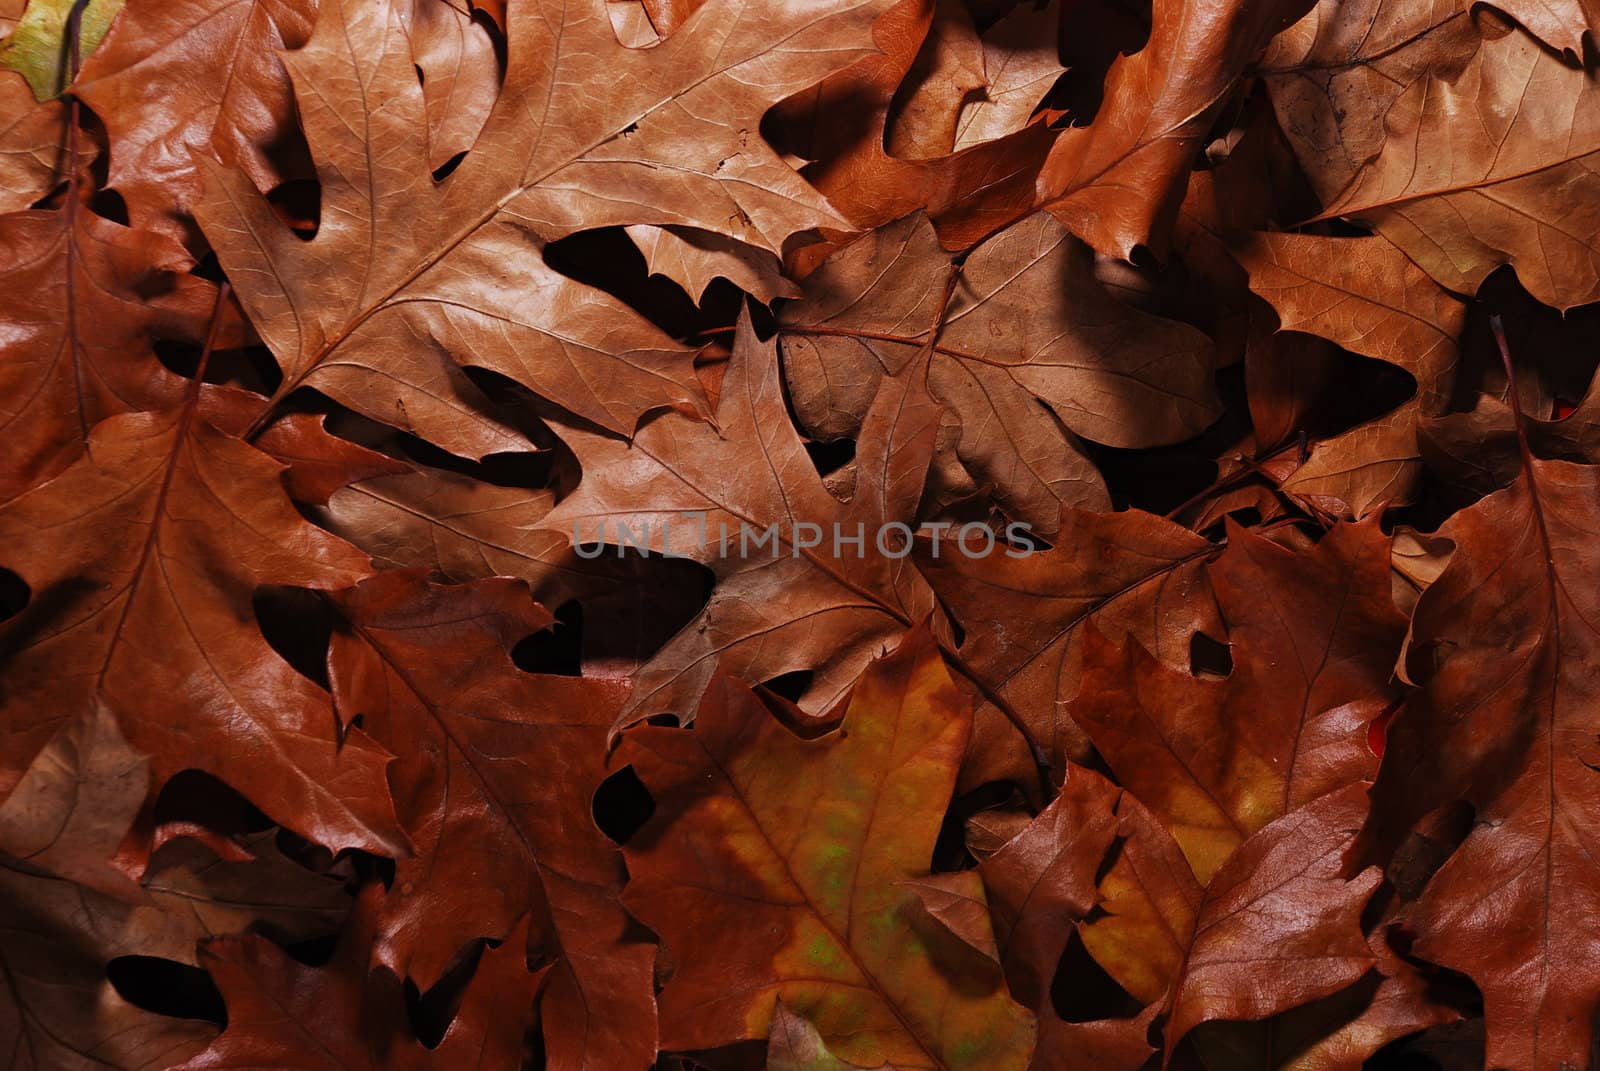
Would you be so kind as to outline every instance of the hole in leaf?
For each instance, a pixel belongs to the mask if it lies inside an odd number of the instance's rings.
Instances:
[[[607,777],[595,791],[592,801],[592,813],[596,824],[606,836],[619,845],[626,844],[653,815],[655,808],[654,800],[632,766],[628,765]]]
[[[582,676],[583,620],[583,609],[576,600],[570,600],[554,610],[556,621],[552,627],[532,634],[519,641],[512,650],[511,657],[518,668],[531,673],[570,676]]]
[[[138,955],[115,957],[106,964],[106,976],[112,987],[123,1000],[148,1012],[169,1017],[205,1020],[224,1027],[227,1022],[226,1006],[221,994],[208,973],[202,969],[167,959]]]
[[[28,584],[17,574],[11,570],[0,567],[0,623],[10,619],[22,611],[30,601],[31,590]]]
[[[796,670],[785,673],[762,682],[763,686],[768,690],[791,703],[798,704],[801,698],[812,685],[814,678],[814,670]]]
[[[333,625],[333,613],[325,600],[316,592],[294,587],[268,586],[258,589],[253,598],[253,606],[259,629],[266,642],[301,675],[325,690],[329,687],[326,662]]]
[[[1074,929],[1052,982],[1051,989],[1052,1004],[1059,1017],[1068,1022],[1080,1023],[1106,1019],[1127,1019],[1136,1016],[1141,1009],[1140,1003],[1118,984],[1087,951],[1078,932]]]
[[[1190,673],[1197,677],[1225,678],[1231,674],[1233,667],[1233,659],[1230,645],[1216,640],[1202,632],[1197,631],[1191,635],[1190,646]]]
[[[405,981],[403,989],[408,1016],[413,1032],[420,1043],[431,1050],[440,1044],[459,1010],[462,998],[475,973],[486,945],[480,939],[465,949],[427,993],[423,994],[409,977]]]
[[[438,168],[431,173],[435,182],[442,182],[455,172],[466,158],[467,153],[463,151],[454,155]]]

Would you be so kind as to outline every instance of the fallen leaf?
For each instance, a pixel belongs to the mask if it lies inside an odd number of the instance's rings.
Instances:
[[[1488,14],[1476,17],[1450,0],[1408,6],[1373,0],[1346,5],[1325,0],[1309,16],[1275,41],[1266,58],[1266,74],[1281,122],[1329,214],[1369,222],[1448,289],[1472,295],[1495,268],[1512,263],[1523,285],[1540,301],[1564,309],[1600,299],[1600,254],[1589,206],[1595,202],[1593,153],[1600,152],[1600,123],[1593,119],[1596,88],[1581,69],[1571,68],[1532,38]]]
[[[363,1069],[500,1069],[520,1066],[541,974],[526,969],[522,941],[513,940],[484,953],[460,1007],[437,1048],[426,1048],[410,1034],[400,980],[382,968],[368,969],[373,913],[382,897],[381,886],[367,886],[331,962],[321,970],[305,967],[258,935],[213,940],[205,946],[202,959],[228,1002],[228,1023],[222,1034],[203,1052],[176,1067],[182,1071],[250,1067],[291,1067],[313,1071],[359,1071]]]
[[[909,560],[910,528],[930,458],[940,410],[921,381],[925,363],[883,381],[862,429],[857,462],[871,476],[848,503],[841,503],[825,488],[787,417],[773,344],[759,342],[746,319],[741,324],[716,413],[716,427],[669,413],[648,425],[629,443],[573,429],[561,430],[585,468],[582,483],[538,525],[567,536],[576,544],[637,542],[652,552],[680,554],[709,566],[719,579],[708,606],[641,669],[618,729],[662,712],[688,717],[718,668],[761,682],[795,670],[814,673],[800,706],[819,714],[843,696],[871,656],[933,610],[932,594]]]
[[[456,362],[494,369],[610,430],[631,434],[641,415],[655,408],[697,406],[689,353],[617,300],[557,273],[542,261],[543,244],[580,229],[613,224],[673,224],[705,229],[778,253],[793,233],[836,221],[826,204],[740,118],[808,86],[864,50],[874,6],[841,1],[759,13],[717,0],[656,50],[630,50],[617,43],[599,0],[566,9],[554,23],[529,6],[508,13],[509,58],[504,85],[484,128],[460,167],[437,183],[426,165],[426,108],[396,7],[328,0],[307,47],[285,55],[322,186],[321,225],[309,243],[290,234],[244,176],[214,167],[197,214],[226,271],[240,279],[240,298],[284,370],[278,398],[305,384],[366,414],[468,456],[521,447],[519,437],[493,417]],[[610,91],[597,96],[584,80],[604,70]],[[370,83],[382,89],[363,106],[351,87]],[[365,265],[359,278],[344,270],[354,259]],[[857,49],[838,43],[853,34],[862,39]]]
[[[1163,665],[1132,638],[1115,644],[1094,628],[1085,637],[1082,688],[1070,711],[1118,778],[1170,828],[1201,882],[1208,883],[1238,846],[1270,822],[1336,790],[1372,779],[1377,762],[1367,745],[1367,724],[1380,715],[1399,692],[1390,679],[1406,626],[1391,600],[1389,542],[1375,523],[1339,526],[1308,553],[1296,553],[1233,526],[1227,548],[1206,570],[1233,649],[1233,670],[1226,681],[1207,681]]]
[[[398,757],[388,773],[398,813],[417,855],[397,862],[393,890],[373,906],[371,940],[376,961],[430,989],[466,946],[480,938],[505,939],[520,916],[532,951],[551,961],[539,1005],[549,1067],[566,1069],[644,1066],[655,1052],[649,945],[623,940],[628,923],[616,899],[624,878],[620,856],[591,821],[590,798],[604,776],[604,740],[628,689],[614,682],[525,674],[512,663],[510,649],[518,640],[553,623],[520,582],[502,577],[457,587],[431,584],[415,573],[389,572],[333,597],[349,626],[336,633],[329,656],[335,701],[345,721],[357,719]],[[563,771],[559,780],[539,776],[551,768]]]
[[[1217,415],[1209,341],[1186,325],[1153,317],[1114,302],[1093,275],[1090,251],[1040,213],[987,240],[961,263],[947,309],[937,327],[932,323],[952,265],[924,216],[907,217],[845,247],[805,281],[806,299],[783,308],[780,318],[785,369],[801,422],[812,434],[830,439],[855,434],[882,375],[896,373],[934,338],[928,388],[962,423],[956,454],[977,481],[994,483],[1002,506],[1049,537],[1063,505],[1102,509],[1109,503],[1102,481],[1072,434],[1121,447],[1149,446],[1193,436]]]
[[[186,408],[112,417],[94,426],[85,456],[53,480],[0,508],[0,541],[8,548],[2,563],[29,584],[30,603],[3,626],[8,683],[0,720],[7,741],[0,796],[12,792],[24,766],[73,717],[102,703],[112,711],[132,747],[151,756],[153,787],[186,768],[203,769],[229,783],[282,823],[331,848],[362,847],[392,854],[406,851],[383,777],[390,757],[357,729],[339,739],[328,696],[274,653],[255,626],[252,598],[260,585],[277,584],[329,590],[347,586],[369,571],[366,557],[299,518],[282,489],[278,463],[253,448],[214,430]]]
[[[619,758],[632,764],[656,800],[656,816],[624,849],[632,877],[625,902],[676,953],[678,967],[660,996],[663,1049],[699,1049],[769,1035],[777,1002],[809,1022],[836,1058],[865,1067],[1022,1069],[1034,1045],[1032,1019],[999,988],[949,974],[941,967],[943,929],[920,931],[906,912],[914,895],[896,883],[925,875],[941,812],[922,803],[949,799],[971,723],[967,705],[943,668],[932,634],[923,627],[863,676],[837,729],[814,740],[802,739],[764,710],[755,695],[726,678],[716,683],[692,730],[645,727],[626,733]],[[730,952],[720,963],[693,955],[710,940]]]
[[[987,686],[1019,711],[1054,763],[1084,756],[1088,742],[1064,708],[1079,693],[1084,623],[1089,621],[1109,636],[1133,635],[1166,664],[1188,667],[1190,637],[1195,631],[1223,632],[1201,563],[1214,545],[1177,525],[1143,513],[1101,514],[1070,509],[1063,511],[1055,548],[1018,559],[999,555],[979,560],[951,554],[919,554],[918,564],[946,608],[967,633],[959,652]],[[961,780],[965,788],[1007,777],[1031,784],[1031,762],[1012,733],[1000,731],[1001,711],[986,704],[977,714],[974,744]]]

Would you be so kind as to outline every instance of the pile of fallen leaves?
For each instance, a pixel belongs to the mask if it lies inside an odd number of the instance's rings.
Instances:
[[[1600,93],[1592,2],[1580,0],[649,0],[0,0],[0,1063],[15,1071],[202,1069],[1196,1071],[1592,1067],[1600,989],[1600,549]]]

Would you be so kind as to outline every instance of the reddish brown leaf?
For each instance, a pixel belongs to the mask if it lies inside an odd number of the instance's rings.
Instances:
[[[3,626],[7,680],[1,724],[7,741],[0,796],[13,790],[24,766],[72,718],[102,703],[113,712],[132,746],[149,755],[156,786],[184,768],[201,768],[228,782],[279,821],[334,849],[356,846],[391,854],[407,850],[383,778],[389,756],[358,730],[339,734],[328,696],[274,653],[255,626],[251,599],[262,584],[331,589],[346,586],[368,572],[368,561],[359,552],[304,522],[293,510],[280,481],[281,467],[264,454],[211,428],[186,409],[113,417],[94,427],[87,454],[60,476],[0,509],[0,540],[7,549],[3,560],[32,590],[27,608]]]
[[[841,727],[820,738],[804,741],[764,710],[754,694],[725,678],[715,686],[692,731],[647,727],[626,734],[621,758],[632,763],[656,800],[656,816],[627,847],[630,909],[661,935],[677,966],[660,997],[664,1049],[705,1048],[768,1034],[777,1001],[812,1024],[834,1057],[864,1067],[1022,1069],[1033,1047],[1033,1023],[1003,990],[969,974],[952,973],[951,954],[965,949],[942,928],[922,929],[907,909],[917,898],[897,883],[925,875],[943,801],[949,798],[971,723],[966,704],[943,667],[932,636],[925,628],[912,633],[896,652],[867,671],[852,696]],[[695,954],[713,942],[727,953],[718,961]]]
[[[7,343],[0,371],[0,428],[7,438],[9,462],[0,476],[0,501],[6,500],[59,472],[84,452],[91,428],[106,417],[175,404],[182,395],[183,381],[163,368],[151,349],[156,338],[178,338],[198,343],[214,299],[213,287],[186,273],[193,263],[177,244],[152,233],[119,227],[71,199],[60,210],[21,212],[0,217],[0,285],[6,292]]]
[[[399,757],[388,773],[402,823],[416,848],[416,857],[397,862],[394,891],[373,905],[371,941],[377,961],[429,989],[464,948],[477,938],[504,939],[518,918],[527,915],[529,950],[552,962],[540,1008],[550,1068],[569,1069],[644,1066],[654,1053],[650,947],[623,940],[627,923],[616,898],[624,876],[619,855],[593,824],[589,801],[604,775],[605,738],[627,689],[614,682],[523,674],[508,654],[515,642],[553,622],[518,580],[499,579],[458,587],[431,584],[414,573],[390,572],[334,596],[350,627],[336,634],[329,658],[336,702],[345,720],[360,719],[374,737]]]
[[[424,1048],[409,1032],[401,981],[383,968],[369,968],[368,959],[374,938],[373,917],[383,897],[380,885],[366,888],[331,962],[321,970],[305,967],[256,934],[208,942],[201,959],[227,999],[229,1019],[225,1031],[207,1050],[177,1067],[184,1071],[254,1067],[291,1067],[308,1071],[414,1071],[425,1068],[495,1071],[522,1066],[525,1033],[533,1021],[533,998],[541,983],[543,973],[527,971],[522,940],[513,939],[483,955],[461,1005],[437,1049]],[[521,925],[512,938],[520,938],[525,930]]]
[[[653,551],[684,555],[710,566],[720,579],[705,610],[643,667],[618,727],[667,711],[688,718],[717,668],[760,682],[797,670],[815,673],[800,703],[807,712],[822,713],[846,692],[870,658],[934,608],[930,591],[905,554],[906,532],[883,527],[914,522],[940,413],[925,385],[926,363],[908,367],[898,378],[884,378],[862,428],[857,456],[860,470],[871,473],[848,503],[840,503],[824,486],[787,417],[773,344],[759,343],[747,320],[741,324],[713,426],[668,413],[642,430],[631,443],[564,428],[585,470],[580,487],[539,525],[581,542],[622,543],[624,529]],[[861,535],[859,549],[833,540]]]

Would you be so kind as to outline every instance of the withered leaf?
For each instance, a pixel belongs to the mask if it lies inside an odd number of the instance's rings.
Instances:
[[[760,343],[747,319],[742,321],[716,413],[716,427],[669,412],[643,428],[631,443],[563,428],[585,470],[577,491],[557,506],[540,525],[582,543],[621,544],[624,538],[705,563],[719,581],[705,610],[641,669],[618,727],[663,712],[689,717],[717,668],[760,682],[794,671],[814,672],[801,707],[820,714],[844,694],[871,657],[934,609],[932,594],[906,554],[910,528],[933,448],[940,412],[923,382],[926,361],[883,380],[862,428],[857,458],[863,477],[848,504],[836,500],[825,487],[787,416],[773,343]],[[861,538],[853,546],[834,541]]]
[[[1494,269],[1508,262],[1538,300],[1563,309],[1600,299],[1600,254],[1594,153],[1600,152],[1595,83],[1528,35],[1488,14],[1477,16],[1450,0],[1410,5],[1375,0],[1346,4],[1325,0],[1300,23],[1277,39],[1266,57],[1267,73],[1282,126],[1330,214],[1368,221],[1447,288],[1471,295]]]
[[[655,1050],[650,947],[622,939],[628,923],[616,898],[624,877],[619,854],[592,823],[590,798],[604,776],[605,734],[616,718],[627,687],[617,682],[525,674],[512,663],[510,649],[519,640],[553,622],[520,582],[505,577],[463,586],[434,585],[412,572],[394,571],[333,596],[349,625],[335,636],[329,657],[335,700],[344,719],[360,718],[374,738],[399,756],[388,773],[398,812],[417,854],[396,864],[395,888],[371,907],[373,955],[397,974],[431,989],[463,949],[479,938],[504,939],[520,916],[532,951],[551,961],[540,1006],[549,1066],[562,1069],[644,1066]],[[559,779],[541,775],[558,768]]]
[[[0,509],[3,564],[30,586],[29,605],[1,627],[7,680],[0,713],[6,744],[0,786],[8,794],[26,765],[67,720],[101,702],[113,712],[131,745],[149,755],[156,786],[186,767],[202,769],[229,783],[283,824],[330,848],[360,847],[399,855],[407,846],[395,819],[383,773],[390,757],[358,730],[338,735],[328,695],[272,651],[255,625],[252,600],[259,585],[274,584],[329,590],[347,586],[367,573],[370,563],[358,551],[301,520],[282,489],[279,464],[249,445],[219,433],[186,407],[111,417],[91,430],[86,455],[59,476]]]
[[[9,462],[0,476],[0,501],[4,501],[56,474],[84,452],[91,428],[107,417],[177,404],[185,382],[165,369],[152,351],[159,337],[200,341],[214,298],[214,287],[186,273],[194,262],[177,244],[159,235],[118,226],[71,199],[60,210],[23,212],[0,216],[0,283],[9,293],[6,347],[0,367],[0,427],[8,443]]]
[[[1306,10],[1306,0],[1266,0],[1220,5],[1202,0],[1154,0],[1148,44],[1133,55],[1119,57],[1107,75],[1103,104],[1090,125],[1061,132],[1038,176],[1038,194],[1065,227],[1099,252],[1129,260],[1141,244],[1162,254],[1196,154],[1244,68],[1275,33]]]
[[[1020,1069],[1027,1066],[1034,1034],[1032,1019],[999,987],[948,972],[954,939],[941,927],[919,928],[911,908],[915,895],[897,883],[924,874],[939,824],[940,802],[949,798],[971,723],[966,703],[943,666],[933,635],[922,627],[862,676],[839,728],[815,740],[802,739],[766,711],[753,693],[725,677],[716,682],[692,730],[640,727],[625,735],[620,758],[632,764],[657,801],[656,815],[625,849],[631,876],[626,902],[677,954],[677,969],[660,996],[663,1049],[696,1049],[767,1036],[777,1001],[812,1025],[834,1057],[863,1067]],[[693,954],[710,941],[727,950],[720,962]]]
[[[0,151],[0,213],[25,209],[49,192],[59,177],[58,169],[65,156],[65,123],[69,109],[58,101],[37,102],[23,77],[11,71],[0,71]]]
[[[1440,414],[1448,404],[1466,307],[1442,289],[1383,237],[1340,239],[1281,234],[1258,234],[1239,257],[1250,275],[1250,288],[1273,305],[1283,330],[1304,332],[1328,339],[1353,352],[1392,363],[1414,376],[1417,393],[1397,411],[1318,445],[1282,487],[1291,493],[1334,499],[1358,519],[1384,505],[1402,505],[1412,497],[1420,463],[1417,430],[1419,420]]]
[[[802,425],[815,436],[834,438],[855,434],[882,375],[896,373],[933,338],[928,388],[962,424],[955,453],[978,481],[993,483],[1002,506],[1047,535],[1054,531],[1062,505],[1102,509],[1109,503],[1103,484],[1072,433],[1119,447],[1151,446],[1197,435],[1218,413],[1209,340],[1188,325],[1161,319],[1116,302],[1094,276],[1092,253],[1045,214],[1036,214],[984,242],[963,261],[940,325],[934,323],[952,263],[923,215],[908,217],[857,239],[805,280],[806,298],[781,310],[784,366]]]
[[[1375,523],[1341,525],[1308,552],[1296,553],[1236,527],[1229,528],[1227,549],[1206,569],[1234,651],[1232,672],[1225,682],[1204,680],[1162,665],[1131,638],[1115,645],[1092,627],[1085,639],[1082,688],[1070,712],[1124,784],[1169,827],[1202,882],[1209,882],[1237,846],[1270,822],[1332,791],[1368,781],[1376,773],[1377,759],[1368,746],[1368,723],[1380,716],[1399,693],[1391,680],[1406,624],[1391,602],[1389,542]]]
[[[1439,532],[1456,546],[1449,565],[1418,601],[1407,656],[1407,674],[1422,687],[1392,728],[1384,770],[1374,797],[1379,822],[1402,825],[1443,802],[1462,797],[1475,804],[1477,823],[1402,917],[1416,933],[1415,954],[1468,974],[1485,994],[1489,1064],[1553,1069],[1581,1065],[1590,1050],[1596,1001],[1595,945],[1585,935],[1597,911],[1593,824],[1597,813],[1593,681],[1596,654],[1588,523],[1600,486],[1591,467],[1529,458],[1514,484],[1455,515]],[[1491,591],[1492,599],[1467,597]]]
[[[1065,704],[1079,693],[1084,623],[1092,620],[1099,631],[1118,638],[1130,634],[1165,663],[1188,668],[1190,636],[1197,630],[1220,636],[1223,631],[1202,565],[1214,545],[1181,527],[1144,513],[1101,514],[1071,509],[1063,511],[1054,549],[1019,558],[996,555],[981,559],[949,554],[919,555],[918,562],[941,601],[967,633],[959,652],[990,687],[1022,714],[1036,738],[1053,759],[1082,757],[1087,741],[1066,712]],[[977,713],[975,739],[962,784],[971,788],[990,780],[1012,778],[1026,784],[1031,762],[1013,735],[1002,729],[1001,712],[987,704]]]
[[[579,229],[614,224],[673,224],[704,229],[778,253],[794,233],[837,221],[825,202],[764,144],[748,115],[820,79],[866,48],[874,5],[835,0],[821,6],[758,8],[716,0],[659,47],[637,51],[618,44],[599,0],[545,12],[530,3],[508,11],[508,67],[494,110],[459,168],[438,182],[426,166],[428,114],[395,5],[328,0],[307,47],[285,55],[321,185],[321,222],[314,240],[303,242],[284,227],[245,176],[215,167],[197,214],[253,321],[285,372],[279,396],[305,384],[365,414],[470,456],[520,447],[518,436],[494,417],[456,362],[494,369],[613,432],[631,433],[640,416],[656,407],[696,407],[689,352],[606,293],[563,276],[544,264],[543,245]]]
[[[279,145],[293,121],[293,99],[279,50],[303,47],[310,34],[318,5],[309,0],[127,0],[128,16],[117,21],[102,48],[87,57],[73,90],[105,124],[110,138],[109,183],[123,195],[135,224],[198,247],[202,239],[190,214],[202,188],[197,155],[212,155],[243,171],[264,191],[298,175]]]
[[[252,1067],[291,1067],[308,1071],[414,1071],[425,1068],[489,1071],[520,1066],[524,1049],[524,1036],[533,1019],[532,1004],[543,974],[526,969],[523,940],[509,940],[497,949],[485,951],[460,1006],[437,1048],[425,1048],[408,1029],[402,981],[384,968],[369,968],[374,914],[382,898],[381,885],[365,889],[331,962],[320,970],[306,967],[258,935],[212,940],[203,948],[202,961],[216,980],[228,1004],[228,1027],[205,1051],[176,1067],[184,1071]]]

